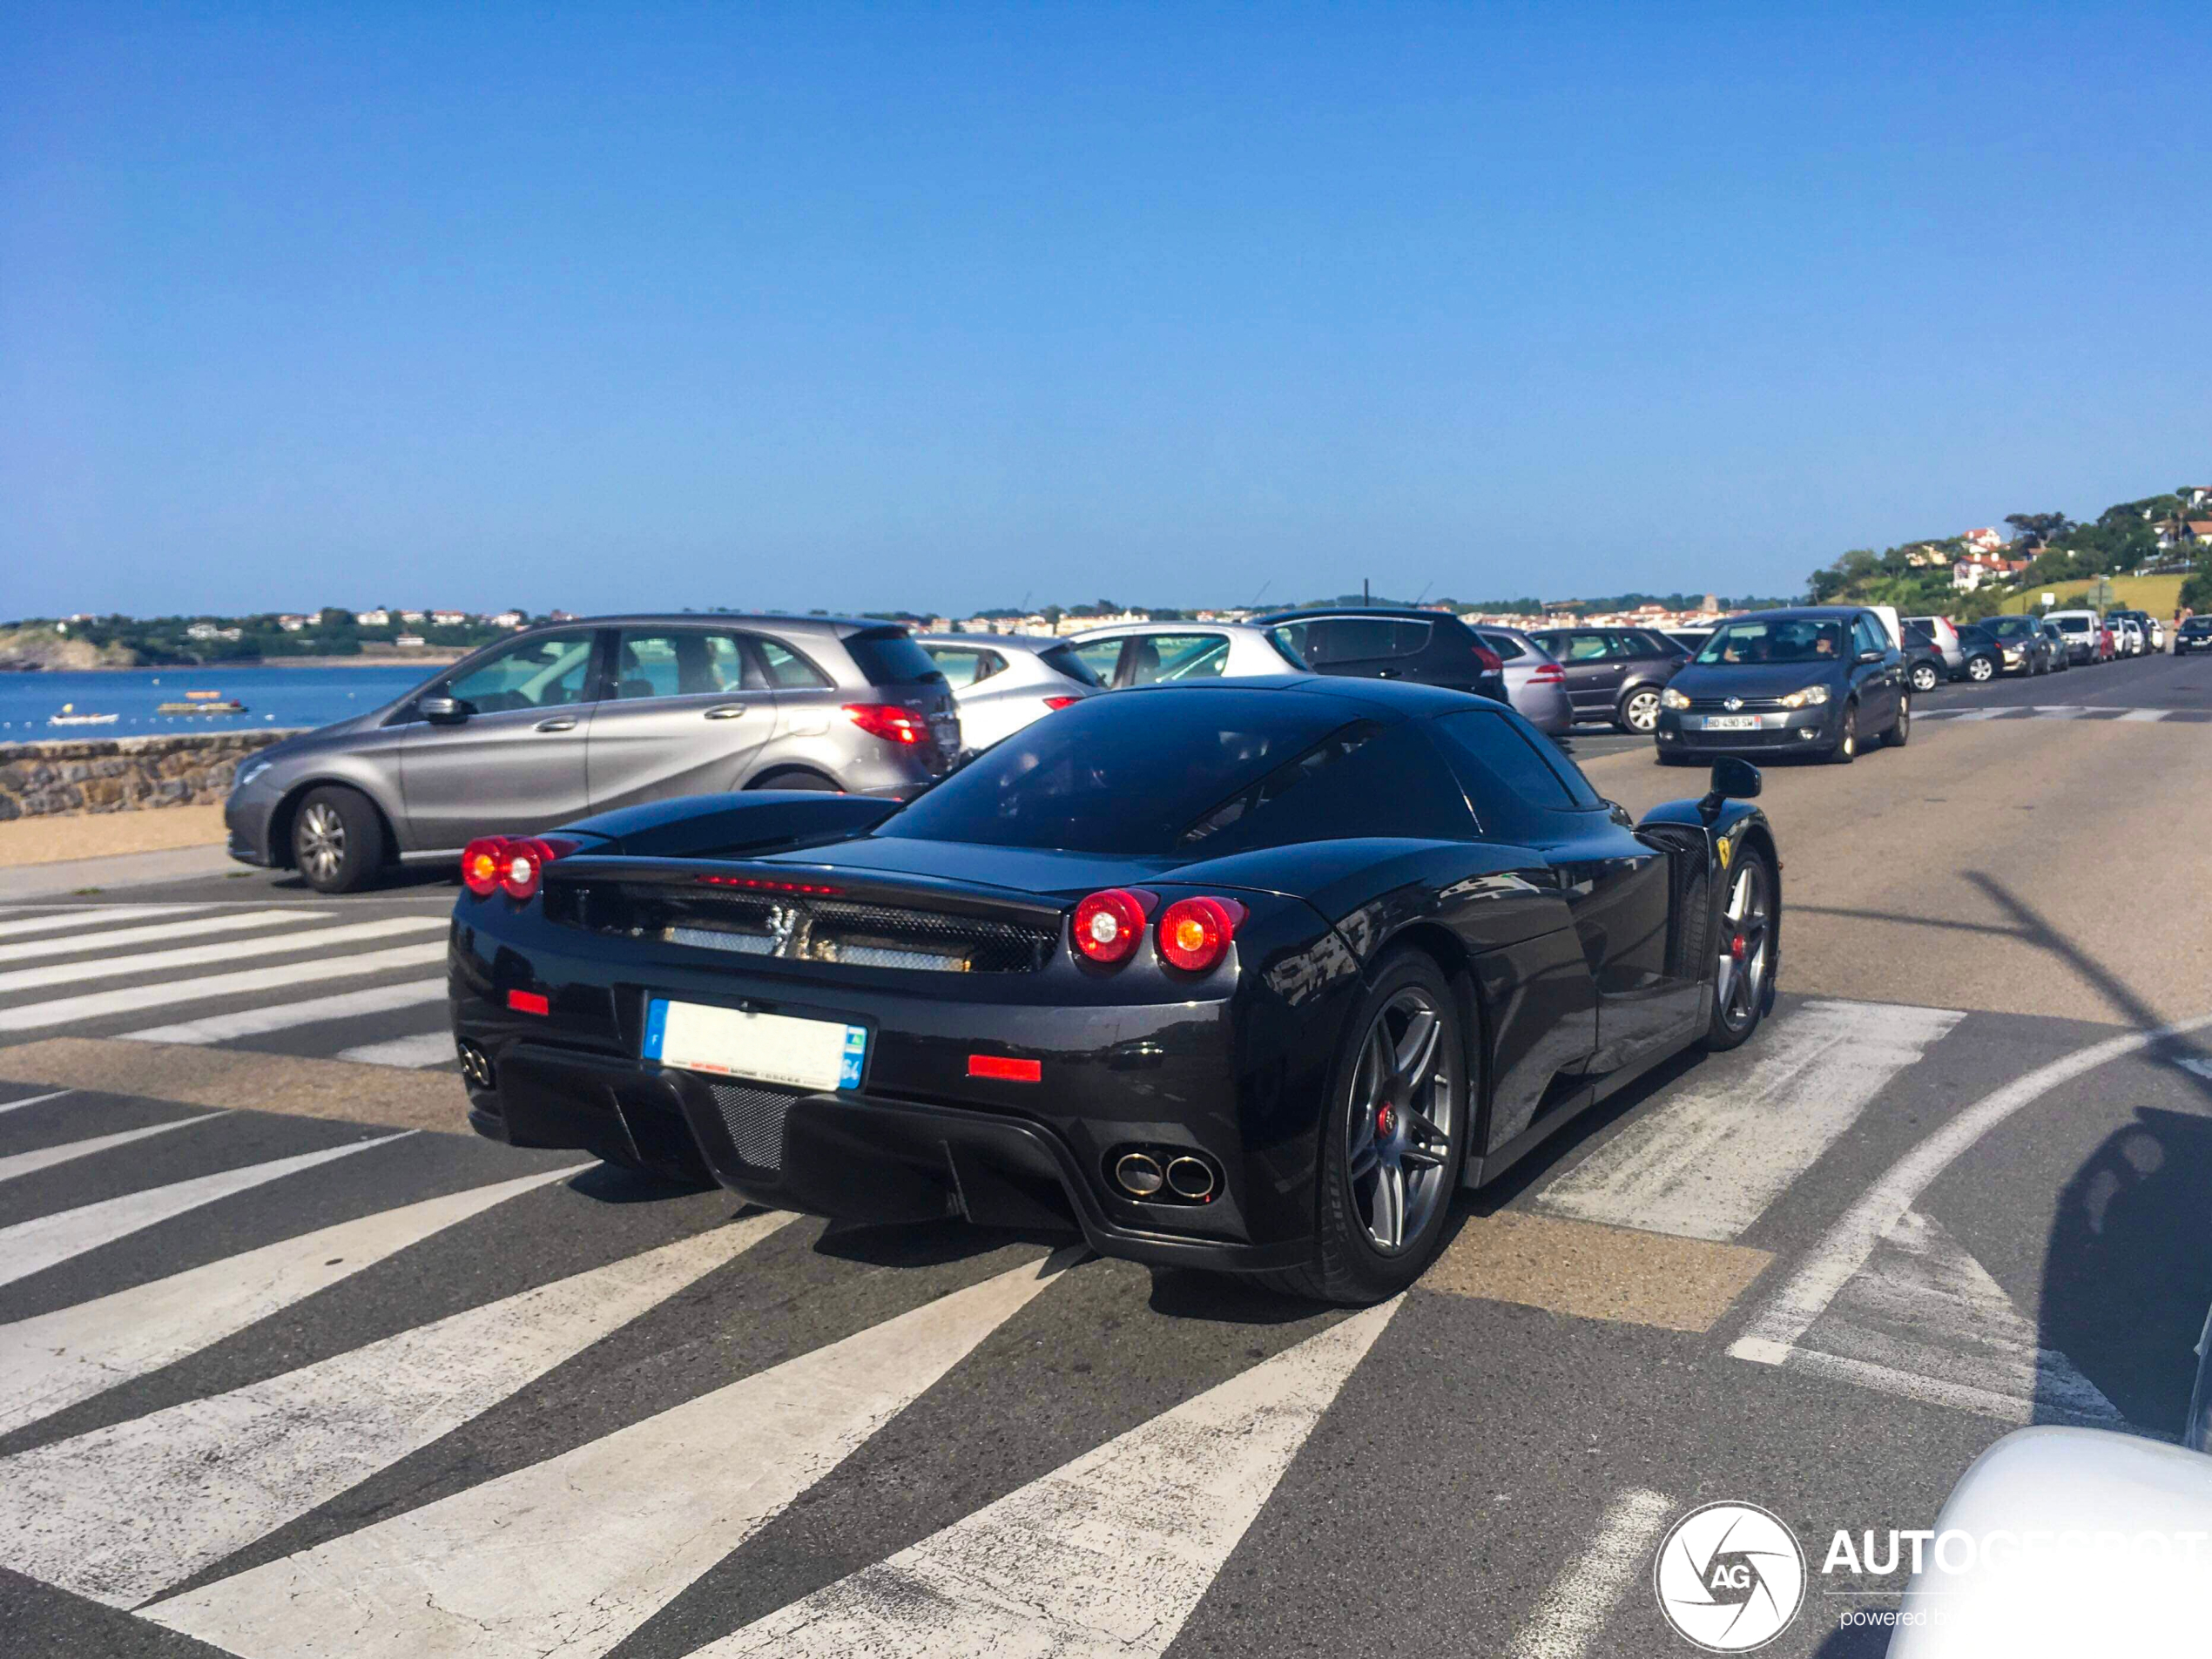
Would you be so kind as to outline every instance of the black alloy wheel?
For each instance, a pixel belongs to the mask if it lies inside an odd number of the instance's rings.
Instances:
[[[294,815],[291,837],[293,864],[307,884],[316,891],[327,894],[353,892],[366,885],[383,866],[386,840],[381,819],[374,806],[356,791],[341,786],[324,786],[311,791]]]
[[[1921,661],[1913,666],[1910,678],[1912,691],[1923,694],[1932,693],[1937,688],[1939,678],[1934,664]]]
[[[1763,853],[1749,851],[1739,853],[1730,874],[1719,923],[1713,983],[1715,1004],[1704,1045],[1709,1051],[1721,1052],[1740,1046],[1756,1030],[1771,996],[1777,912],[1778,906],[1772,873]]]
[[[1853,763],[1857,757],[1858,743],[1857,703],[1853,701],[1846,704],[1843,712],[1841,732],[1835,745],[1829,752],[1828,759],[1831,764],[1848,765]]]
[[[1305,1266],[1262,1276],[1273,1289],[1305,1298],[1354,1305],[1373,1305],[1406,1288],[1424,1271],[1440,1249],[1466,1152],[1471,1095],[1458,994],[1435,961],[1421,951],[1404,948],[1386,960],[1347,1029],[1334,1073],[1332,1095],[1320,1117],[1315,1258]]]

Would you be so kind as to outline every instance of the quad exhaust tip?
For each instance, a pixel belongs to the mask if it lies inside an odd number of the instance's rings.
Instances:
[[[1115,1179],[1126,1191],[1137,1197],[1149,1197],[1157,1193],[1164,1183],[1160,1163],[1148,1153],[1130,1152],[1123,1156],[1115,1165]]]
[[[1211,1196],[1216,1184],[1212,1170],[1200,1159],[1186,1156],[1171,1159],[1166,1166],[1165,1177],[1169,1188],[1178,1196],[1192,1201],[1204,1201]]]

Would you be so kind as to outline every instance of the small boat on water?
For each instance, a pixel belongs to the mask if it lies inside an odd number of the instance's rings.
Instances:
[[[226,698],[218,691],[192,691],[185,693],[185,700],[165,702],[157,705],[156,713],[165,716],[224,715],[246,712],[246,705],[234,698]]]
[[[48,725],[61,726],[95,725],[112,725],[120,718],[117,713],[81,713],[75,711],[73,704],[64,704],[59,712],[49,717]]]

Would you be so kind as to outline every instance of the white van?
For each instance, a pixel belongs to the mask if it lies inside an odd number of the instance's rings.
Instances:
[[[2100,641],[2103,623],[2098,613],[2088,610],[2051,610],[2042,620],[2059,632],[2067,651],[2070,664],[2093,664],[2101,660]]]

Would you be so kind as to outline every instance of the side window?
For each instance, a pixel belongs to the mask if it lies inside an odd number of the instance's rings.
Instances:
[[[1419,621],[1392,621],[1384,624],[1387,631],[1386,655],[1408,657],[1419,655],[1427,648],[1433,631],[1433,624]]]
[[[806,658],[778,640],[756,636],[753,643],[760,656],[768,685],[776,689],[803,690],[828,689],[833,685],[832,679]]]
[[[1122,654],[1123,639],[1115,637],[1093,641],[1074,648],[1074,655],[1101,685],[1116,685],[1116,671]]]
[[[1276,626],[1269,631],[1268,637],[1278,651],[1284,653],[1294,663],[1307,667],[1317,666],[1312,652],[1315,647],[1312,636],[1312,624],[1299,622]]]
[[[983,654],[975,651],[928,644],[925,649],[950,686],[956,690],[967,687],[985,676],[982,671]]]
[[[614,696],[621,700],[718,694],[744,688],[745,663],[736,636],[685,630],[624,630],[618,637]]]
[[[1503,713],[1471,710],[1437,717],[1431,724],[1447,759],[1487,831],[1509,838],[1544,835],[1548,814],[1600,810],[1603,805],[1577,767],[1554,747]]]
[[[550,707],[587,700],[594,635],[586,632],[538,637],[516,643],[448,684],[448,693],[482,713]]]
[[[1132,685],[1218,678],[1224,672],[1229,644],[1224,636],[1209,635],[1139,635],[1130,641],[1128,684]]]
[[[1607,637],[1599,633],[1581,633],[1565,637],[1566,654],[1563,660],[1572,663],[1585,663],[1604,659],[1611,654]]]
[[[1008,665],[1006,659],[996,652],[985,651],[978,653],[979,660],[974,677],[975,681],[980,682],[989,678],[1004,671]]]
[[[1862,651],[1884,651],[1887,646],[1886,631],[1867,616],[1861,615],[1857,620],[1858,650]]]

